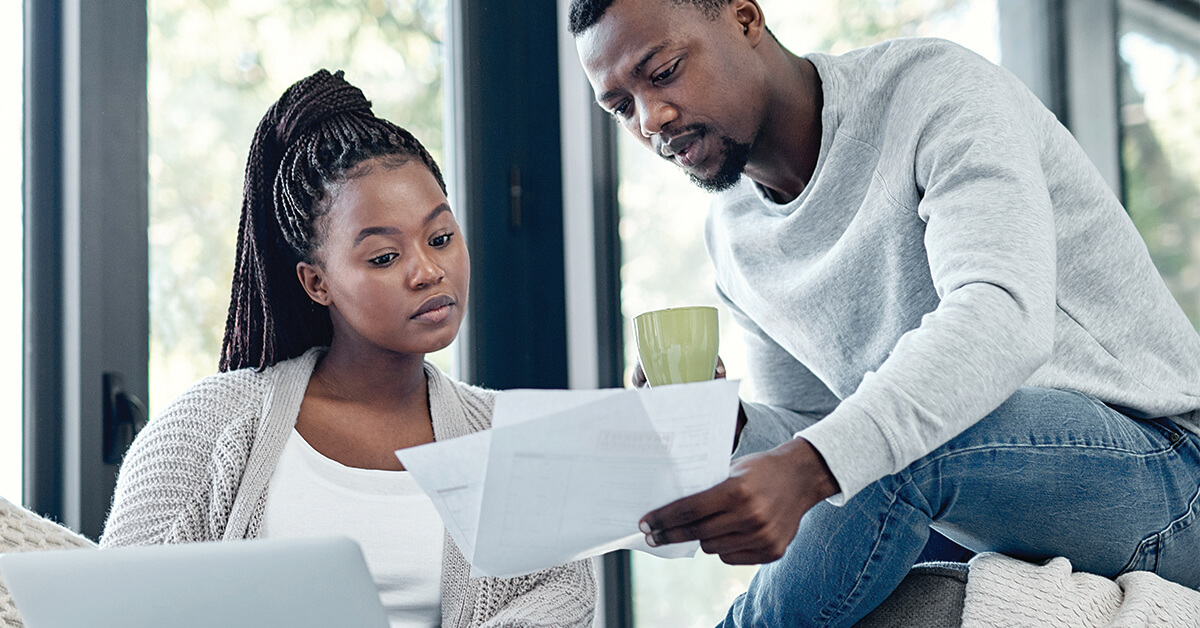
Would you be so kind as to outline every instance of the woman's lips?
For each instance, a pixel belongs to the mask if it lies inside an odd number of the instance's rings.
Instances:
[[[440,322],[444,320],[449,316],[450,310],[455,304],[454,300],[445,295],[438,295],[428,299],[422,304],[411,318],[416,320],[420,320],[426,322]]]

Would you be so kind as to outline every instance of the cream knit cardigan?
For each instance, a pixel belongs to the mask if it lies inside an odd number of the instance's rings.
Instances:
[[[244,369],[206,377],[183,394],[137,436],[121,466],[113,504],[101,541],[101,547],[256,538],[260,533],[270,477],[296,421],[303,396],[314,367],[324,348],[315,348],[298,357],[263,370]],[[448,534],[444,541],[442,577],[442,625],[458,628],[565,627],[591,625],[597,593],[591,561],[580,561],[516,578],[468,578],[470,567]],[[435,440],[444,440],[489,428],[495,393],[455,382],[427,363],[425,367]]]

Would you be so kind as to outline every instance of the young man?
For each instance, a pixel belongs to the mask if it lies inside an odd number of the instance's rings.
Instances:
[[[573,0],[570,26],[598,103],[648,148],[679,165],[700,185],[716,193],[705,233],[720,292],[746,331],[752,379],[763,403],[746,403],[730,480],[647,514],[640,525],[652,544],[694,540],[729,563],[766,563],[726,617],[725,626],[850,625],[874,608],[900,582],[927,542],[930,526],[973,551],[998,551],[1033,560],[1064,554],[1080,569],[1108,576],[1143,568],[1190,587],[1200,586],[1200,525],[1190,525],[1200,509],[1200,339],[1167,290],[1128,216],[1064,127],[1009,73],[949,42],[923,39],[896,40],[840,56],[791,54],[770,34],[755,0]]]

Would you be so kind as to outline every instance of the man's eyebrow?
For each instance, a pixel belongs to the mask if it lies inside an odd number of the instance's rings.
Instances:
[[[651,48],[647,52],[633,68],[630,72],[631,76],[636,77],[642,73],[645,67],[653,57],[666,48],[671,45],[671,41],[665,41]],[[597,98],[597,102],[603,103],[620,94],[618,90],[608,90],[603,93]]]
[[[665,41],[650,49],[634,67],[631,71],[631,76],[637,76],[641,74],[646,66],[652,58],[664,49],[671,45],[671,41]]]

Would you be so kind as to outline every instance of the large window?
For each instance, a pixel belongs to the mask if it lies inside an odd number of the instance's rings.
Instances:
[[[1194,325],[1200,327],[1200,114],[1200,21],[1148,0],[1122,0],[1120,7],[1118,39],[1122,137],[1121,157],[1126,207],[1146,242],[1156,266]]]
[[[644,310],[691,304],[717,304],[712,270],[703,246],[702,231],[710,196],[694,187],[679,170],[638,145],[628,133],[621,131],[618,139],[620,224],[622,248],[622,312],[627,322]],[[994,61],[999,61],[996,0],[876,0],[800,2],[789,0],[761,0],[768,26],[784,45],[797,54],[813,51],[839,53],[897,36],[929,35],[955,40]],[[715,557],[701,554],[691,560],[665,560],[634,552],[632,567],[635,623],[640,626],[710,626],[723,617],[731,601],[746,588],[755,568],[726,566]],[[722,307],[721,312],[721,354],[731,378],[743,377],[746,369],[740,330]],[[625,329],[627,374],[636,360],[632,329]],[[745,398],[754,398],[748,381],[740,391]]]
[[[14,503],[22,503],[22,307],[20,302],[22,291],[22,130],[23,32],[22,5],[18,2],[0,3],[0,85],[6,86],[0,97],[0,276],[7,287],[9,302],[0,311],[0,395],[0,496]]]
[[[445,0],[349,3],[337,0],[149,0],[150,225],[151,411],[159,411],[192,382],[216,370],[227,311],[246,155],[259,118],[287,86],[321,68],[345,70],[348,81],[363,89],[378,114],[412,131],[442,162],[442,62],[445,33]],[[448,349],[432,358],[448,370]]]

